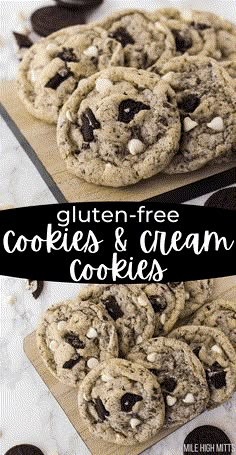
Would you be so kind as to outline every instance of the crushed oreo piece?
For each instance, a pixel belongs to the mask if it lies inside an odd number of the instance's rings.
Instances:
[[[117,302],[114,296],[111,296],[102,302],[104,306],[105,306],[107,311],[114,321],[115,321],[123,316],[124,314]]]
[[[59,72],[54,75],[47,83],[45,86],[46,88],[50,88],[54,90],[56,90],[60,85],[60,84],[66,80],[71,76],[73,76],[73,73],[67,68],[64,69],[66,70],[61,71],[61,75]]]
[[[192,39],[190,35],[188,36],[181,34],[181,31],[174,29],[172,29],[172,32],[174,36],[176,45],[176,51],[179,52],[184,53],[189,49],[192,47],[193,43]]]
[[[148,298],[152,306],[155,313],[159,313],[166,309],[167,305],[166,301],[165,301],[164,297],[161,297],[157,295],[151,295],[153,296],[148,296]]]
[[[34,280],[28,279],[27,282],[27,286],[26,286],[28,290],[30,290],[32,294],[35,299],[38,299],[41,294],[43,290],[44,284],[44,282],[39,280]]]
[[[191,113],[193,113],[195,110],[200,104],[200,97],[194,94],[189,94],[185,96],[184,96],[180,102],[178,103],[178,107],[186,112]]]
[[[215,362],[212,366],[206,369],[206,375],[208,384],[211,388],[218,389],[216,390],[221,389],[226,386],[226,373],[219,363]]]
[[[100,122],[98,121],[90,108],[87,108],[84,112],[81,117],[82,121],[81,132],[83,136],[84,141],[87,142],[92,142],[94,139],[94,130],[102,128],[101,127]]]
[[[101,399],[100,398],[96,398],[94,401],[94,405],[99,418],[103,423],[105,420],[110,414],[105,408],[105,407]]]
[[[143,400],[142,396],[130,393],[125,393],[121,398],[121,411],[125,412],[129,412],[132,411],[133,406],[138,402]]]
[[[121,43],[121,44],[123,48],[127,46],[129,44],[134,44],[135,42],[132,36],[128,33],[126,29],[122,27],[120,27],[114,32],[109,33],[109,37],[110,37]]]
[[[16,32],[13,32],[14,37],[19,48],[19,49],[26,48],[30,48],[33,44],[32,40],[27,36],[27,35]]]
[[[79,61],[74,52],[73,48],[67,48],[63,47],[63,48],[64,49],[55,56],[66,62],[77,62]]]
[[[77,354],[74,356],[69,360],[64,363],[63,367],[64,369],[68,369],[71,370],[78,362],[79,364],[80,358],[81,358],[79,354]]]
[[[161,386],[164,392],[165,391],[167,393],[172,393],[175,389],[177,385],[177,381],[174,378],[170,377],[166,377],[162,383]]]
[[[191,26],[195,28],[197,30],[202,31],[208,29],[212,28],[210,27],[212,26],[202,23],[194,22],[194,20],[191,24]]]
[[[121,102],[119,106],[119,110],[118,121],[125,123],[129,123],[134,117],[134,116],[142,110],[150,110],[150,106],[147,105],[141,102],[136,102],[135,100],[131,99],[126,99]]]
[[[82,342],[78,336],[71,332],[64,335],[64,337],[65,341],[69,344],[76,349],[84,349],[85,345],[84,342]]]

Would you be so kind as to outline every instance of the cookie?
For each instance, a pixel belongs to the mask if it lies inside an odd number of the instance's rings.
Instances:
[[[183,326],[176,329],[167,336],[182,341],[188,344],[194,353],[200,360],[205,370],[210,396],[209,407],[214,407],[220,405],[232,397],[236,384],[236,354],[234,348],[229,340],[221,330],[215,328],[209,327],[189,325],[190,326]]]
[[[166,411],[165,424],[168,428],[183,424],[198,415],[206,409],[209,398],[209,393],[204,370],[200,362],[186,343],[172,339],[160,337],[151,339],[132,349],[128,356],[129,360],[140,364],[144,367],[149,369],[157,378],[161,386],[162,392],[165,399]]]
[[[38,448],[35,446],[27,444],[20,444],[22,445],[18,445],[11,448],[4,454],[6,455],[44,455],[42,451]]]
[[[229,339],[236,351],[236,302],[223,300],[224,299],[219,299],[210,302],[206,304],[196,313],[194,315],[191,322],[192,325],[198,325],[210,327],[215,327],[220,329]]]
[[[210,196],[207,200],[204,205],[207,207],[221,208],[226,209],[232,210],[236,210],[236,187],[232,187],[228,188],[225,188],[216,192]]]
[[[83,302],[65,301],[49,308],[44,314],[38,327],[36,336],[38,349],[43,360],[50,372],[60,381],[69,386],[78,386],[87,373],[101,362],[118,356],[118,342],[116,330],[113,321],[104,309],[102,305],[95,305],[91,302]]]
[[[185,303],[185,289],[183,283],[177,283],[173,283],[163,284],[154,284],[140,285],[140,286],[147,296],[149,301],[153,308],[155,315],[155,329],[154,336],[166,335],[170,332],[181,315],[184,309]]]
[[[180,111],[182,123],[182,134],[179,151],[167,167],[164,172],[168,174],[174,174],[183,173],[196,170],[202,167],[214,159],[236,150],[236,94],[232,84],[232,80],[229,76],[225,69],[214,60],[206,57],[186,56],[182,56],[171,60],[169,63],[165,64],[162,70],[164,80],[168,81],[176,93],[178,106]]]
[[[175,46],[173,35],[165,24],[155,24],[152,19],[151,15],[144,11],[136,10],[124,10],[113,14],[100,21],[100,26],[107,30],[109,36],[121,44],[124,52],[124,66],[133,67],[140,69],[147,69],[155,63],[160,68],[162,64],[174,56]]]
[[[126,186],[150,177],[161,171],[171,160],[178,148],[180,135],[180,121],[174,93],[170,87],[156,75],[142,70],[127,68],[110,68],[80,82],[77,89],[72,95],[61,111],[58,123],[57,138],[60,153],[70,172],[87,181],[95,184],[116,187]]]
[[[32,28],[37,35],[45,37],[63,28],[71,26],[85,23],[85,18],[84,11],[80,9],[74,9],[64,8],[59,5],[55,5],[53,6],[48,6],[37,9],[32,14],[30,19]]]
[[[131,445],[144,442],[156,434],[163,426],[165,413],[164,402],[159,384],[155,376],[142,366],[120,359],[105,362],[89,373],[83,381],[79,390],[78,399],[80,417],[88,429],[94,436],[102,438],[112,443],[116,443],[122,445]]]
[[[125,356],[133,346],[141,342],[152,337],[154,333],[155,325],[155,318],[153,308],[145,294],[140,288],[133,285],[90,285],[82,288],[78,296],[78,301],[103,305],[107,312],[114,321],[118,335],[120,356]]]
[[[76,88],[80,80],[85,78],[110,65],[119,65],[123,63],[123,55],[121,45],[107,36],[107,33],[99,27],[81,26],[69,27],[53,34],[33,45],[25,55],[19,67],[18,76],[18,89],[19,95],[28,111],[34,116],[49,123],[56,123],[58,118],[59,111],[65,102]]]
[[[205,303],[210,299],[213,291],[214,281],[213,279],[208,279],[206,280],[200,280],[190,281],[184,282],[185,292],[185,306],[181,318],[184,318],[189,316],[197,310]]]

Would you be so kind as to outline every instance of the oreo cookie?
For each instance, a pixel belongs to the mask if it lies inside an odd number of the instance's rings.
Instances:
[[[104,1],[102,0],[56,0],[56,1],[59,5],[64,6],[68,8],[81,8],[79,7],[86,9],[95,7],[99,5]]]
[[[46,36],[65,27],[81,24],[85,24],[85,17],[84,10],[78,9],[74,9],[66,8],[58,4],[59,5],[53,6],[43,7],[35,11],[31,16],[31,23],[33,31],[41,36]]]
[[[36,446],[25,444],[21,444],[23,445],[18,445],[11,448],[4,454],[6,455],[44,455],[42,451],[38,448]]]
[[[183,455],[207,455],[211,454],[218,455],[216,454],[227,455],[232,455],[232,445],[230,440],[226,434],[220,429],[216,427],[208,425],[204,425],[196,428],[187,436],[184,442],[183,451]]]
[[[206,201],[204,205],[207,207],[220,208],[222,208],[230,210],[236,210],[236,187],[230,187],[232,188],[227,188],[220,190],[216,192]]]

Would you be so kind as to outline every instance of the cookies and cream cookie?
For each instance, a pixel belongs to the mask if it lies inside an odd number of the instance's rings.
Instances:
[[[210,299],[213,291],[214,283],[214,279],[205,279],[207,280],[202,280],[188,281],[184,282],[185,294],[185,306],[183,311],[181,315],[181,319],[189,316],[197,310],[205,303]]]

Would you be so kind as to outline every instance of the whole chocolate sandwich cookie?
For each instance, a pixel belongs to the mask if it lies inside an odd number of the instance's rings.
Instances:
[[[42,451],[38,448],[35,446],[27,444],[20,444],[22,445],[18,445],[11,448],[4,454],[6,455],[44,455]]]
[[[120,67],[106,70],[80,82],[77,89],[63,107],[58,121],[57,138],[59,151],[66,164],[69,171],[88,182],[108,186],[119,187],[129,185],[157,174],[168,164],[178,149],[180,136],[180,121],[174,92],[166,82],[160,80],[157,75],[141,70]]]
[[[220,329],[229,339],[236,351],[236,302],[232,301],[228,301],[221,299],[209,302],[202,307],[198,312],[194,314],[191,323],[193,325],[198,325],[210,327],[215,327]]]
[[[194,353],[200,360],[205,370],[210,396],[209,407],[215,407],[225,402],[233,395],[236,384],[236,354],[234,348],[225,334],[221,330],[211,327],[188,325],[190,326],[183,326],[176,329],[167,336],[182,341],[188,344]]]
[[[185,305],[185,292],[184,283],[178,282],[174,282],[166,284],[154,284],[140,285],[141,288],[147,296],[149,301],[153,308],[155,315],[155,329],[154,336],[166,335],[171,331],[177,321],[182,315]]]
[[[178,106],[180,111],[182,122],[182,134],[179,151],[167,167],[164,172],[168,174],[177,174],[197,170],[216,158],[223,157],[227,154],[232,153],[236,150],[236,94],[230,77],[223,67],[218,64],[215,60],[205,57],[190,57],[184,56],[173,59],[163,67],[162,71],[164,80],[168,81],[176,93]]]
[[[185,306],[183,311],[180,318],[184,318],[189,316],[197,310],[205,303],[210,299],[213,291],[214,283],[214,279],[205,279],[207,280],[202,280],[190,281],[184,282],[185,292]]]
[[[85,302],[65,301],[48,309],[43,316],[36,333],[38,349],[43,360],[50,372],[60,381],[69,386],[78,386],[87,373],[97,366],[101,362],[118,356],[118,340],[115,325],[112,319],[107,313],[102,305],[96,305],[91,302]]]
[[[126,361],[126,360],[117,359],[103,363],[87,375],[80,387],[78,397],[78,404],[80,416],[88,429],[93,435],[104,439],[112,443],[116,443],[122,445],[132,445],[146,441],[156,434],[162,427],[164,422],[165,412],[164,402],[160,386],[156,377],[145,368],[140,365]]]
[[[124,10],[109,16],[99,22],[100,26],[107,30],[109,36],[121,44],[124,52],[124,66],[134,67],[140,69],[146,69],[155,63],[159,69],[164,63],[174,56],[175,46],[174,38],[168,27],[163,23],[154,24],[151,15],[144,11],[136,10]]]
[[[129,360],[137,363],[150,370],[157,378],[160,384],[163,395],[165,399],[166,411],[165,424],[168,428],[183,424],[192,419],[206,409],[209,398],[209,392],[204,370],[200,361],[193,353],[187,344],[177,340],[160,337],[151,339],[132,349],[128,356]]]
[[[30,18],[32,27],[35,33],[39,35],[44,37],[49,35],[63,28],[71,26],[85,23],[85,15],[83,9],[76,9],[64,8],[59,5],[50,6],[46,6],[38,9],[34,11]]]
[[[144,292],[139,287],[124,285],[117,285],[92,285],[82,288],[78,296],[78,302],[86,302],[87,305],[91,304],[89,303],[102,305],[113,320],[118,334],[120,355],[125,357],[132,347],[153,336],[155,327],[155,318],[152,306]]]
[[[102,29],[98,27],[84,26],[77,26],[64,29],[46,38],[41,40],[32,46],[25,55],[19,67],[18,76],[18,91],[21,99],[30,113],[36,117],[50,123],[56,123],[58,118],[59,111],[65,102],[76,88],[80,80],[85,78],[110,65],[116,66],[123,64],[123,51],[121,45],[114,40],[108,37],[106,32]]]

